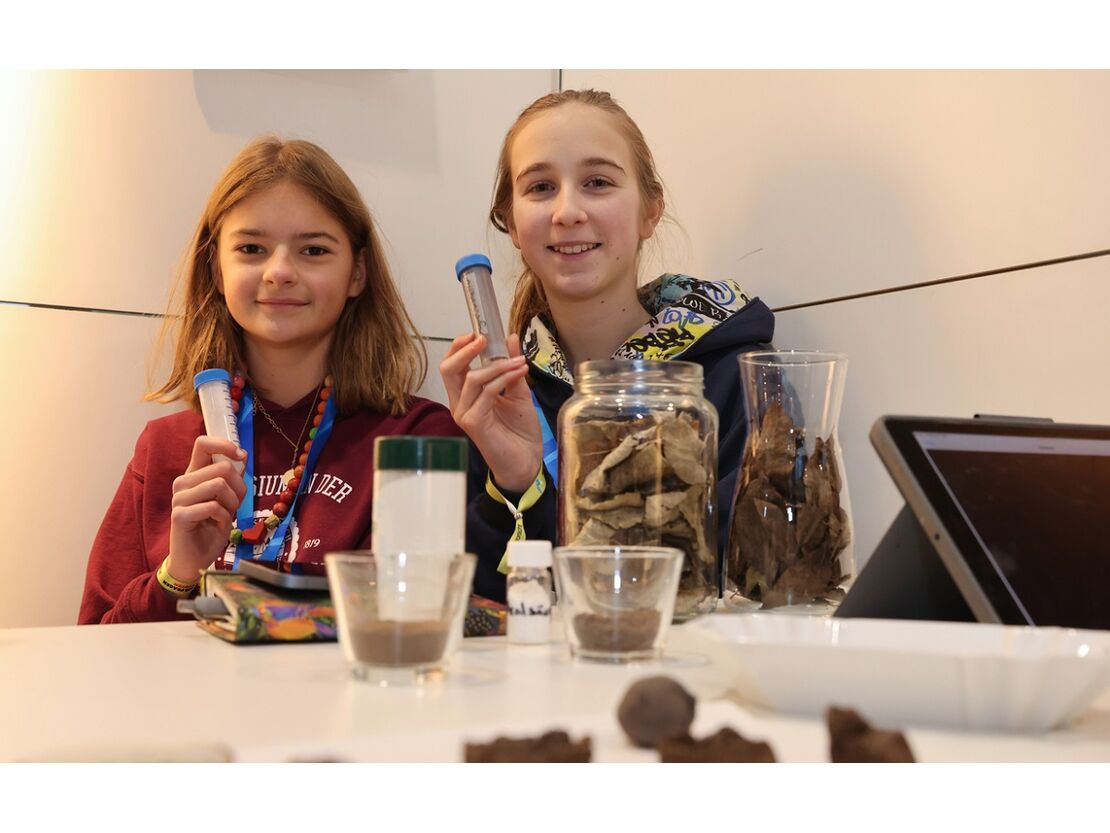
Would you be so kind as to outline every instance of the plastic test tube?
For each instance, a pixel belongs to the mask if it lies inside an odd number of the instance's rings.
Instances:
[[[492,283],[490,259],[481,254],[472,254],[459,259],[456,264],[456,275],[464,290],[474,334],[485,335],[488,343],[480,355],[480,362],[483,367],[493,361],[508,358],[508,352],[503,325]]]
[[[231,377],[227,371],[219,368],[204,370],[194,376],[194,387],[199,397],[207,435],[232,441],[238,447],[240,443],[235,416],[231,403],[230,390]],[[215,454],[213,460],[229,460],[240,474],[244,469],[244,464],[237,460],[230,460],[225,455]]]

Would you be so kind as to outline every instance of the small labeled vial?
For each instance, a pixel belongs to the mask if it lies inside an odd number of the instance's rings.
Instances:
[[[508,352],[504,330],[492,282],[492,271],[489,259],[483,254],[472,254],[459,259],[456,264],[456,275],[463,288],[474,334],[486,336],[487,344],[479,358],[482,367],[496,360],[508,358]]]
[[[232,408],[230,392],[231,376],[226,370],[216,368],[202,371],[194,376],[194,387],[200,400],[206,435],[232,441],[236,446],[240,446],[235,414]],[[238,460],[229,460],[240,474],[244,469],[244,463]],[[227,460],[226,455],[213,455],[213,460]]]
[[[550,569],[552,562],[552,550],[550,541],[511,541],[508,545],[508,558],[509,570],[506,581],[506,591],[508,612],[507,625],[507,636],[510,643],[519,644],[544,644],[549,642],[551,637],[552,592]]]

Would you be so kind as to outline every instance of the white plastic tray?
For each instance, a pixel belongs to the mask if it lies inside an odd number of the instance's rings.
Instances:
[[[715,659],[736,695],[749,704],[784,712],[818,715],[830,704],[855,708],[868,720],[887,725],[928,724],[977,729],[1040,731],[1067,723],[1085,711],[1097,695],[1110,685],[1110,632],[975,624],[826,618],[760,613],[756,614],[714,614],[672,629],[668,644],[673,648],[698,651]]]

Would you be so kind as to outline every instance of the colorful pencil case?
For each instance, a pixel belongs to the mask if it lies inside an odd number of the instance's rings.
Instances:
[[[193,613],[200,627],[219,638],[235,643],[336,641],[337,636],[335,611],[328,592],[280,589],[257,583],[236,573],[209,571],[203,574],[200,596],[195,600],[179,603],[179,609]],[[464,637],[505,635],[507,606],[476,596],[471,596],[464,621]]]

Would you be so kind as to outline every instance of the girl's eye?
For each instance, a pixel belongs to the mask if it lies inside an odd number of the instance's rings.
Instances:
[[[553,186],[549,182],[542,181],[531,184],[526,188],[525,193],[536,193],[547,192],[553,190]]]
[[[321,246],[309,246],[303,251],[310,256],[316,257],[328,254],[329,250],[326,248]]]
[[[605,187],[611,184],[608,180],[599,176],[588,178],[585,184],[587,187],[594,188],[600,188]]]
[[[237,250],[243,254],[248,255],[254,255],[262,253],[262,248],[258,244],[250,243],[245,243],[236,248]]]

